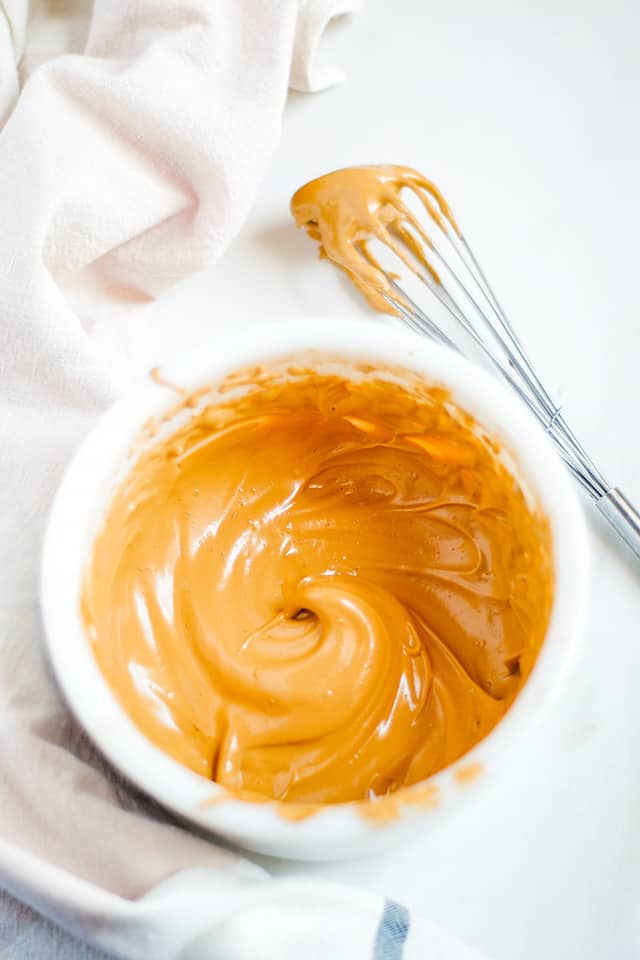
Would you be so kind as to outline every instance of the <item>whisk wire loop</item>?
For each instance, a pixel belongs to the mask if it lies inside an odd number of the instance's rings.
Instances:
[[[452,257],[447,256],[442,246],[430,237],[425,253],[429,258],[427,264],[416,262],[411,264],[411,270],[453,321],[456,331],[473,344],[495,372],[501,376],[523,401],[545,430],[573,476],[636,555],[640,558],[640,517],[633,506],[619,491],[608,483],[564,419],[561,407],[554,401],[538,375],[506,313],[499,302],[466,238],[446,221],[440,228]],[[385,271],[386,280],[394,295],[385,294],[385,299],[411,329],[461,352],[465,349],[458,341],[458,337],[452,338],[425,309],[417,304],[391,272]],[[407,247],[400,258],[404,267],[414,251]],[[389,248],[398,257],[398,235]],[[424,240],[424,230],[419,230],[419,237]]]

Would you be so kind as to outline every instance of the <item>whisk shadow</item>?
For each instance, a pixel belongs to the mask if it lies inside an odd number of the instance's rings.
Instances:
[[[383,315],[378,315],[365,304],[362,296],[342,272],[337,270],[326,261],[318,263],[319,259],[317,246],[309,242],[303,231],[296,228],[292,221],[283,219],[257,232],[255,237],[258,244],[288,269],[293,265],[299,267],[313,267],[314,276],[326,276],[326,282],[339,289],[349,303],[349,309],[354,313],[373,320],[379,319]]]
[[[317,257],[316,249],[310,245],[305,235],[295,227],[292,219],[285,220],[283,219],[256,233],[256,239],[259,245],[269,251],[272,255],[289,263],[296,262],[300,264],[313,262]]]

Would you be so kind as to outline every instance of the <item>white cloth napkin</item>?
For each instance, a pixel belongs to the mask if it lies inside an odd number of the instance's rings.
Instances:
[[[66,460],[116,390],[119,355],[109,331],[111,320],[222,254],[246,216],[278,135],[289,78],[303,89],[337,80],[337,72],[313,66],[315,47],[330,16],[359,6],[357,0],[114,0],[97,1],[84,54],[46,58],[36,51],[27,67],[38,65],[16,102],[19,60],[25,39],[26,1],[6,0],[0,7],[0,148],[0,886],[89,943],[124,957],[241,960],[312,958],[470,958],[476,955],[397,905],[373,895],[317,882],[272,879],[255,864],[172,825],[154,806],[127,788],[96,754],[60,700],[43,658],[37,603],[37,573],[41,540],[48,506]],[[0,955],[16,958],[89,956],[4,894],[0,900]],[[61,2],[43,1],[38,8],[60,9]]]

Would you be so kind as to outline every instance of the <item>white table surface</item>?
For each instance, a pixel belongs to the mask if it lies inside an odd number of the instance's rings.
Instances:
[[[282,140],[259,194],[252,219],[217,266],[185,283],[147,310],[133,336],[137,367],[145,368],[175,349],[176,340],[216,349],[216,330],[221,324],[248,325],[277,317],[368,314],[366,306],[332,267],[317,262],[313,244],[292,226],[287,207],[292,190],[312,176],[352,163],[396,162],[419,166],[443,188],[538,366],[590,450],[628,494],[640,501],[640,311],[637,282],[640,146],[638,112],[640,7],[632,0],[538,0],[536,5],[512,0],[451,0],[447,2],[369,0],[366,16],[351,27],[337,26],[325,43],[350,76],[346,85],[317,96],[292,95],[286,110]],[[631,960],[640,954],[640,568],[610,539],[589,508],[593,574],[588,627],[579,660],[562,695],[515,764],[472,805],[433,834],[417,832],[410,845],[369,859],[313,865],[263,861],[275,873],[304,872],[381,891],[450,928],[497,960]]]

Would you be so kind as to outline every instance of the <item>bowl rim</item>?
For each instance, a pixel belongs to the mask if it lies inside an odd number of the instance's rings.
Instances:
[[[253,363],[314,352],[355,362],[364,361],[404,367],[449,390],[454,402],[469,413],[510,452],[550,522],[555,579],[554,601],[546,636],[534,669],[510,709],[493,730],[458,761],[423,782],[399,791],[400,821],[382,821],[402,825],[425,812],[434,822],[469,801],[488,775],[505,766],[508,754],[557,691],[576,653],[585,618],[588,580],[587,539],[583,515],[570,477],[542,429],[516,397],[490,375],[455,352],[396,326],[359,319],[320,318],[272,322],[246,330],[216,329],[216,345],[209,355],[202,347],[166,359],[159,367],[166,379],[190,388],[221,381],[227,374]],[[367,801],[328,805],[312,816],[294,820],[283,817],[278,801],[254,803],[238,798],[175,761],[146,738],[125,713],[98,668],[80,617],[80,586],[99,507],[101,514],[109,498],[104,495],[141,426],[151,417],[175,405],[175,395],[146,376],[100,417],[71,459],[62,477],[50,512],[42,551],[40,596],[47,651],[56,679],[73,713],[105,757],[133,783],[189,824],[261,853],[316,858],[367,846],[382,824],[363,815]],[[426,782],[437,792],[438,804],[411,803]],[[474,768],[484,774],[464,783],[461,771]]]

